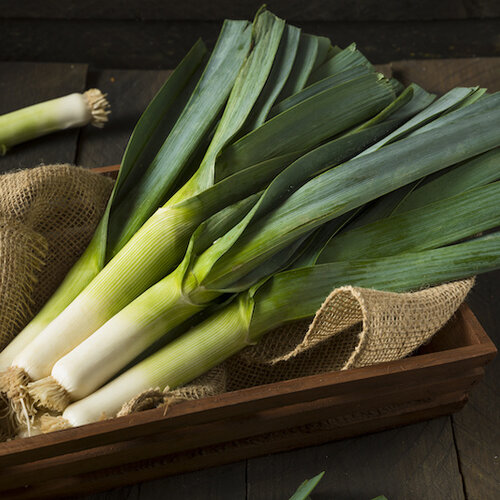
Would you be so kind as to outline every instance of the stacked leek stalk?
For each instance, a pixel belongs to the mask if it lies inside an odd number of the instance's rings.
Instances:
[[[200,42],[194,46],[142,116],[130,140],[110,203],[90,246],[44,309],[0,356],[2,387],[19,419],[29,424],[37,406],[61,412],[71,426],[98,420],[103,412],[112,417],[125,401],[154,385],[175,387],[189,381],[284,322],[311,316],[332,289],[344,283],[400,291],[468,276],[500,266],[499,235],[460,241],[499,224],[500,189],[494,181],[500,177],[500,95],[486,95],[483,88],[456,88],[438,100],[415,85],[403,86],[378,74],[353,45],[343,50],[331,46],[327,39],[304,34],[262,9],[251,24],[244,21],[226,21],[211,57],[204,65],[205,50]],[[159,340],[166,346],[108,382]],[[423,186],[418,181],[448,167],[454,168]]]

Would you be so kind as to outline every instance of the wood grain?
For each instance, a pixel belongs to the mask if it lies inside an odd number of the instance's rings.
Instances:
[[[347,440],[261,458],[248,460],[248,500],[261,500],[261,490],[266,489],[266,500],[279,500],[289,498],[298,479],[312,477],[323,470],[328,471],[317,489],[313,498],[344,500],[370,499],[383,494],[389,499],[410,500],[421,498],[436,500],[460,500],[464,498],[449,422],[446,417],[424,423],[360,438]],[[274,481],[266,480],[271,475]]]
[[[241,462],[219,466],[216,470],[208,469],[166,478],[128,487],[118,488],[111,491],[96,494],[91,496],[91,500],[132,500],[136,499],[159,500],[203,500],[246,500],[246,464]],[[40,496],[34,498],[41,498],[42,489],[35,493]],[[74,484],[71,493],[78,492]]]
[[[427,90],[441,95],[455,86],[474,86],[479,85],[487,88],[491,92],[496,92],[500,90],[500,58],[475,58],[463,60],[459,59],[408,61],[396,61],[391,64],[393,75],[406,84],[414,82],[422,86]]]
[[[0,60],[13,61],[44,61],[83,62],[97,68],[148,69],[167,69],[175,67],[200,36],[212,48],[222,24],[218,21],[152,21],[134,22],[126,20],[107,21],[99,20],[60,20],[48,19],[34,20],[24,19],[0,20]],[[301,21],[295,23],[307,32],[330,37],[333,43],[345,46],[355,41],[362,52],[375,64],[404,59],[422,59],[452,57],[500,56],[498,38],[500,19],[473,19],[466,21],[457,20],[435,21],[403,21],[399,22],[373,21],[360,23],[352,21]]]
[[[0,115],[17,109],[74,92],[81,92],[85,90],[87,68],[86,64],[38,63],[17,63],[0,62]],[[41,164],[68,163],[74,163],[79,130],[72,129],[47,136],[14,147],[4,156],[0,158],[0,174],[10,170],[32,168]]]
[[[171,71],[110,70],[89,73],[88,87],[96,87],[106,94],[111,106],[112,113],[104,131],[89,127],[82,129],[76,163],[89,168],[119,163],[129,139],[130,134],[141,114],[159,89],[167,79]]]
[[[98,491],[104,488],[119,484],[131,484],[138,481],[142,481],[202,468],[211,467],[246,458],[253,458],[263,454],[295,449],[309,445],[316,445],[344,438],[347,434],[352,436],[416,422],[422,419],[432,419],[459,410],[467,399],[458,399],[456,394],[441,396],[435,400],[422,402],[415,413],[415,404],[410,408],[403,408],[392,413],[373,414],[362,428],[357,421],[346,426],[337,427],[328,421],[328,426],[324,423],[309,425],[263,435],[259,437],[233,441],[219,446],[199,449],[191,452],[165,456],[158,459],[142,461],[132,465],[127,465],[76,476],[39,483],[30,488],[13,490],[2,494],[16,500],[52,498],[83,491]],[[216,483],[219,469],[211,469],[212,479]],[[273,490],[264,483],[263,494]]]
[[[471,394],[469,404],[459,413],[453,417],[455,436],[466,493],[469,500],[494,499],[500,497],[500,476],[498,472],[500,465],[500,394],[499,390],[500,370],[500,363],[497,358],[488,368],[484,379]],[[478,277],[478,283],[467,299],[487,329],[496,345],[500,345],[500,321],[498,305],[500,298],[500,291],[498,285],[500,281],[500,271]]]
[[[252,18],[263,0],[241,0],[237,2],[226,0],[208,2],[203,0],[187,0],[180,2],[149,0],[87,0],[84,4],[77,2],[61,2],[57,0],[46,0],[42,2],[35,0],[4,0],[0,16],[4,18],[65,19],[102,19],[113,20],[117,19],[140,20],[221,20],[227,18]],[[497,2],[484,0],[443,0],[439,2],[431,0],[423,0],[416,2],[409,0],[339,0],[328,2],[320,0],[310,0],[306,2],[298,0],[274,0],[268,4],[273,12],[291,21],[304,20],[347,20],[351,21],[386,20],[422,20],[487,18],[500,16],[500,7]]]

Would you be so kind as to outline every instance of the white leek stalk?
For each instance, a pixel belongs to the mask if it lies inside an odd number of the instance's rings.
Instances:
[[[76,93],[37,104],[0,116],[0,154],[4,155],[8,149],[13,146],[53,132],[70,128],[81,127],[90,124],[100,128],[107,122],[110,111],[108,102],[99,89],[91,89],[82,94]]]

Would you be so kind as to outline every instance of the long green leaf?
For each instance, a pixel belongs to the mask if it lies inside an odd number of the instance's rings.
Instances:
[[[277,53],[285,26],[285,22],[266,11],[262,11],[256,18],[254,32],[254,44],[250,53],[236,79],[223,114],[215,132],[214,136],[199,168],[190,180],[169,200],[167,204],[175,204],[198,193],[214,184],[215,180],[215,167],[216,159],[223,147],[231,141],[238,133],[256,104],[262,104],[257,102],[260,94],[264,87],[273,66],[273,62]],[[260,105],[257,111],[261,110]]]
[[[276,275],[261,287],[252,291],[255,306],[250,327],[250,341],[256,341],[262,333],[288,321],[311,317],[327,296],[334,288],[346,285],[357,286],[395,292],[404,292],[459,279],[494,270],[500,268],[500,231],[493,234],[462,243],[441,248],[411,253],[406,253],[378,259],[340,261],[287,271]]]
[[[427,130],[422,126],[430,122],[444,113],[452,109],[474,92],[476,88],[461,88],[459,87],[451,90],[431,104],[395,131],[384,138],[378,143],[369,148],[362,153],[363,155],[368,154],[385,145],[395,141],[414,131],[420,133]],[[442,126],[445,122],[437,120],[433,123],[437,126]]]
[[[260,126],[267,118],[270,110],[286,82],[292,69],[295,60],[300,38],[300,29],[290,25],[286,25],[271,71],[265,85],[260,94],[246,122],[243,135]]]
[[[308,147],[318,143],[374,115],[390,103],[395,97],[388,83],[374,74],[368,74],[351,81],[326,90],[306,100],[269,120],[256,130],[227,147],[221,154],[217,163],[217,179],[222,178],[234,172],[235,167],[242,168],[271,157],[295,150],[298,137]],[[323,123],[330,120],[333,112],[337,118],[335,130],[326,132]],[[307,120],[311,125],[305,128],[303,120]],[[311,122],[313,116],[315,121]]]
[[[345,49],[331,58],[318,68],[312,72],[308,80],[307,85],[311,85],[329,76],[353,67],[360,65],[365,65],[372,68],[371,64],[361,52],[356,49],[356,44],[353,43]]]
[[[135,185],[128,195],[114,210],[114,218],[117,222],[110,227],[110,237],[114,254],[122,247],[145,221],[169,195],[175,187],[184,168],[213,125],[229,94],[250,47],[251,31],[249,23],[242,21],[225,21],[219,39],[202,76],[181,115],[139,183]]]
[[[417,208],[425,204],[463,192],[486,184],[493,181],[500,179],[500,148],[496,148],[462,164],[441,175],[412,192],[398,207],[397,211],[401,212]]]
[[[387,256],[409,251],[420,251],[452,243],[500,225],[500,181],[495,183],[468,190],[464,193],[440,200],[345,232],[332,239],[319,258],[320,263],[342,260],[349,260]],[[496,168],[500,177],[500,162]]]
[[[330,76],[314,84],[309,86],[285,99],[276,104],[270,111],[270,118],[271,118],[281,113],[307,99],[327,89],[349,81],[359,77],[373,72],[370,68],[364,65],[359,65]]]
[[[203,282],[205,287],[224,289],[260,263],[304,233],[369,201],[427,175],[498,146],[500,142],[500,107],[477,114],[467,122],[455,122],[438,135],[431,131],[390,144],[371,154],[357,157],[316,177],[290,196],[279,208],[249,226],[238,243],[219,255],[217,248],[226,245],[223,237],[209,252],[218,258],[214,261],[209,255],[200,260],[197,266],[198,280]],[[481,100],[471,106],[485,107]],[[476,132],[473,137],[469,134],[471,126]]]
[[[278,102],[302,90],[304,87],[315,63],[318,53],[319,41],[317,37],[303,33],[301,33],[300,39],[293,67],[287,80],[277,100]]]

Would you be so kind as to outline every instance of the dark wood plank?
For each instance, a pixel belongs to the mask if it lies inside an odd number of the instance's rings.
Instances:
[[[89,20],[19,20],[0,20],[0,60],[87,62],[93,66],[103,68],[167,69],[175,67],[200,36],[211,46],[215,42],[221,25],[219,21],[197,22],[145,21],[141,22]],[[408,58],[426,58],[496,56],[500,55],[498,36],[500,29],[500,19],[487,20],[418,21],[393,22],[375,21],[362,23],[307,21],[295,23],[307,32],[330,37],[334,43],[344,46],[354,41],[372,62],[381,63]]]
[[[468,500],[494,499],[500,497],[500,478],[498,471],[500,460],[500,394],[499,390],[500,370],[500,359],[496,359],[488,367],[484,379],[471,394],[469,404],[459,413],[453,416],[453,420],[456,443],[458,449],[461,469],[464,480]],[[500,299],[500,271],[479,277],[477,285],[472,291],[467,300],[474,309],[496,345],[500,346],[500,318],[498,306]]]
[[[406,84],[414,82],[423,86],[429,91],[441,94],[456,86],[474,86],[479,85],[487,88],[491,92],[500,91],[500,58],[489,58],[432,60],[406,61],[396,61],[391,64],[393,76],[399,79]]]
[[[256,459],[249,460],[247,474],[248,500],[280,500],[288,498],[302,480],[312,477],[322,471],[327,471],[313,497],[318,499],[355,500],[370,499],[383,494],[389,499],[406,500],[424,499],[441,500],[457,500],[464,499],[449,418],[445,417],[420,424],[371,435]]]
[[[89,73],[88,87],[96,87],[106,94],[111,106],[112,112],[105,130],[100,130],[93,127],[86,127],[81,133],[77,158],[77,164],[89,168],[115,164],[120,162],[130,135],[138,119],[153,97],[166,80],[171,71],[109,70]]]
[[[16,63],[0,62],[0,115],[30,105],[74,92],[80,92],[85,90],[87,68],[86,64],[40,63]],[[70,130],[46,136],[18,146],[9,151],[7,155],[0,158],[0,173],[17,169],[32,168],[41,164],[64,163],[74,163],[78,134],[78,130]]]
[[[170,500],[246,500],[246,465],[244,461],[222,466],[215,469],[211,469],[183,474],[178,476],[166,478],[128,487],[120,488],[105,492],[86,496],[71,497],[72,500],[113,500],[134,499],[162,500],[166,498]]]
[[[61,2],[57,0],[46,0],[42,3],[38,0],[4,0],[0,16],[4,18],[26,18],[99,19],[115,19],[198,20],[220,20],[226,18],[251,18],[262,3],[262,0],[241,0],[237,2],[226,0],[208,2],[204,0],[187,0],[183,2],[159,2],[155,0],[88,0],[84,4],[77,2]],[[500,4],[491,0],[443,0],[439,2],[424,0],[417,2],[410,0],[337,0],[333,2],[325,2],[321,0],[275,0],[268,5],[271,10],[289,20],[347,20],[352,21],[365,20],[424,20],[482,18],[500,16]]]

